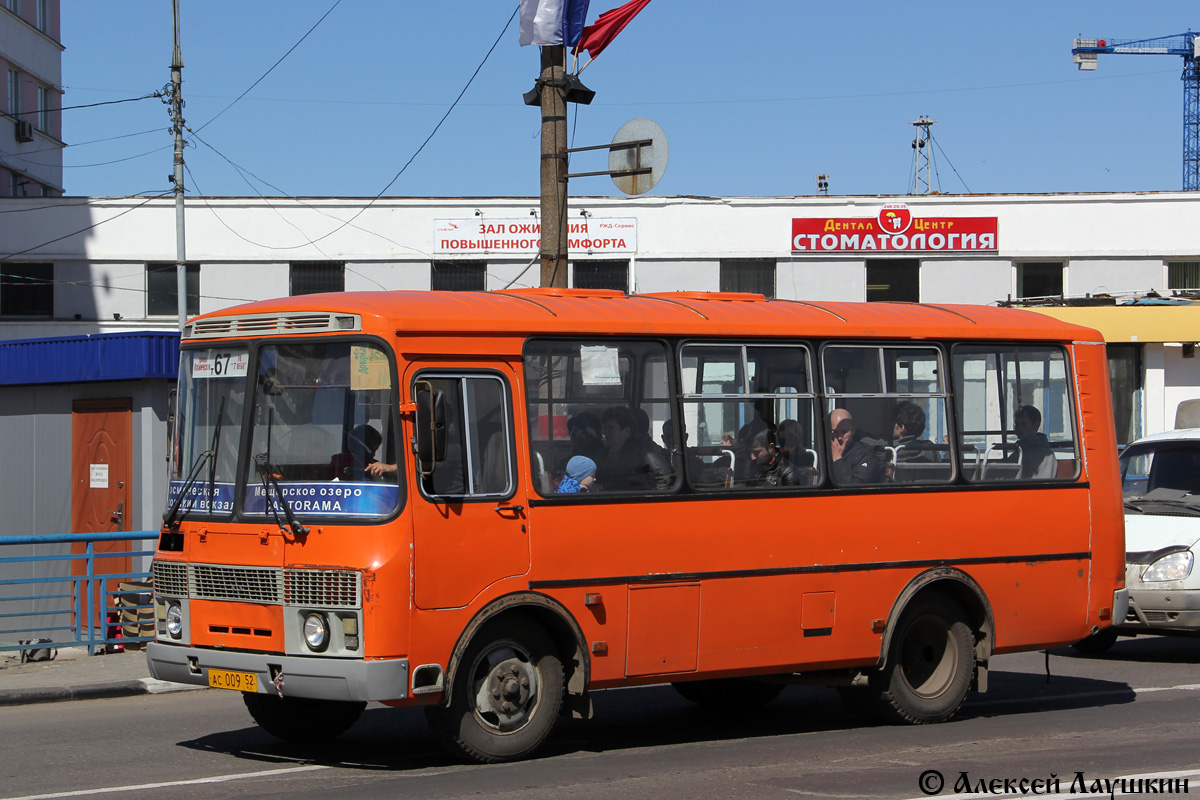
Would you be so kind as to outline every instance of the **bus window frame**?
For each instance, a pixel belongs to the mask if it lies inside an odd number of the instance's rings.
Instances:
[[[826,483],[821,484],[837,491],[856,491],[866,488],[892,487],[942,489],[962,483],[963,474],[958,457],[958,420],[950,354],[954,347],[963,343],[958,340],[870,340],[822,340],[819,349],[819,366],[821,382],[817,396],[826,403],[823,418],[827,421],[838,399],[892,400],[894,404],[907,399],[942,400],[948,440],[948,450],[942,452],[942,462],[951,466],[950,478],[942,480],[929,480],[909,482],[897,482],[889,479],[879,483],[841,486],[833,483],[832,470],[825,470]],[[832,348],[848,348],[871,349],[881,353],[886,350],[934,350],[938,358],[936,373],[941,392],[911,392],[887,391],[887,377],[884,358],[879,359],[881,393],[829,392],[830,384],[826,379],[826,352]],[[832,446],[829,425],[824,424],[822,457],[832,463]],[[878,432],[887,435],[880,440],[892,442],[891,430]]]
[[[252,524],[274,523],[270,514],[250,515],[245,512],[245,499],[247,491],[253,482],[250,463],[253,459],[252,445],[254,430],[253,417],[258,398],[261,349],[284,344],[310,343],[315,344],[369,344],[379,349],[387,356],[393,396],[388,406],[397,469],[398,501],[392,513],[375,517],[339,517],[319,516],[306,513],[300,516],[303,524],[336,525],[340,527],[372,526],[385,525],[394,521],[403,514],[408,502],[408,495],[403,478],[407,440],[401,437],[400,398],[398,363],[395,351],[384,338],[368,334],[357,333],[353,335],[330,335],[306,337],[270,337],[241,339],[250,348],[250,361],[247,379],[248,393],[238,442],[240,450],[233,522]]]
[[[423,499],[434,505],[453,505],[471,503],[503,502],[512,499],[519,491],[521,478],[518,466],[518,447],[514,411],[516,400],[510,379],[498,369],[478,368],[454,369],[445,365],[414,366],[419,367],[413,371],[409,387],[410,397],[415,397],[415,387],[420,382],[431,382],[435,380],[458,380],[461,389],[462,381],[468,379],[489,379],[498,381],[501,387],[504,405],[501,431],[506,434],[507,491],[503,493],[434,494],[426,491],[425,480],[418,466],[417,458],[414,453],[414,474],[418,492]],[[471,442],[466,433],[467,427],[461,420],[467,415],[456,408],[463,431],[460,440],[470,446]],[[462,455],[467,460],[463,468],[470,468],[469,450]],[[448,436],[447,446],[460,441],[451,441]],[[416,425],[415,414],[411,424]]]
[[[1040,340],[957,340],[950,347],[951,380],[955,382],[950,391],[956,405],[959,401],[956,385],[959,376],[954,366],[957,351],[961,348],[991,348],[995,353],[1003,349],[1018,356],[1015,361],[1019,374],[1020,350],[1043,349],[1055,350],[1062,354],[1067,397],[1065,407],[1070,410],[1072,457],[1075,471],[1069,476],[1060,477],[988,480],[982,477],[971,477],[965,469],[960,469],[964,482],[972,486],[994,488],[1012,486],[1027,488],[1031,486],[1061,486],[1079,482],[1083,474],[1084,451],[1076,382],[1078,380],[1071,343]],[[1006,427],[998,431],[1003,437],[1013,433],[1012,420],[1017,408],[1005,409],[1001,416]],[[958,467],[963,465],[961,459],[966,452],[962,445],[963,433],[961,429],[951,441],[958,446]],[[1046,409],[1037,408],[1044,418],[1039,432],[1046,433]],[[956,422],[961,422],[957,407],[953,415]],[[999,400],[1004,403],[1005,395],[1002,390]],[[1051,441],[1051,450],[1056,451]],[[1004,380],[1002,372],[999,377]]]
[[[817,347],[811,341],[789,337],[768,340],[752,338],[720,339],[689,337],[675,341],[675,366],[678,389],[676,396],[678,407],[675,419],[676,452],[679,456],[679,469],[689,492],[701,496],[739,497],[764,493],[769,496],[807,494],[823,487],[827,472],[827,459],[818,453],[817,481],[809,485],[783,486],[697,486],[688,472],[686,448],[703,446],[684,442],[679,436],[684,429],[686,405],[690,403],[752,403],[757,400],[810,400],[814,414],[810,436],[813,447],[821,447],[822,439],[816,429],[826,427],[822,422],[821,397],[815,384],[816,358]],[[742,393],[724,393],[684,392],[683,361],[687,348],[691,346],[736,349],[740,350],[740,377],[747,392]],[[752,348],[772,348],[798,350],[804,354],[806,386],[795,394],[752,391],[748,351]]]
[[[622,401],[640,397],[639,408],[646,404],[666,404],[675,411],[679,401],[679,377],[676,370],[679,340],[653,336],[586,334],[581,336],[543,335],[528,336],[522,344],[520,378],[523,388],[522,404],[525,411],[529,466],[532,476],[536,471],[534,426],[541,415],[530,412],[540,408],[547,408],[559,403],[567,406],[572,402],[569,397],[532,398],[526,367],[530,356],[545,356],[548,351],[530,352],[539,344],[572,344],[578,346],[593,346],[599,344],[655,344],[661,346],[667,387],[665,396],[652,395],[648,398],[644,396],[646,359],[630,364],[628,393],[622,388]],[[673,482],[668,489],[643,491],[610,491],[560,493],[552,491],[543,495],[536,479],[531,481],[530,503],[620,502],[677,496],[688,489],[680,464],[672,456]],[[609,400],[601,400],[591,404],[611,407],[620,403]],[[675,437],[679,435],[681,422],[672,414]],[[551,422],[550,441],[555,441]],[[633,407],[626,401],[625,407]]]

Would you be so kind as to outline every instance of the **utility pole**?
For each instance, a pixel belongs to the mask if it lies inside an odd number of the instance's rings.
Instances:
[[[566,102],[567,86],[565,63],[566,47],[560,46],[541,46],[541,70],[538,86],[540,90],[541,128],[540,201],[541,235],[540,254],[541,286],[566,288],[568,284],[567,265],[568,246],[567,231],[567,175],[568,171]]]
[[[181,91],[183,62],[180,45],[180,0],[172,0],[173,24],[173,54],[171,68],[171,102],[170,107],[174,140],[174,170],[172,179],[175,194],[177,258],[176,271],[178,317],[180,332],[185,328],[187,314],[187,276],[184,219],[184,162],[183,155],[184,145],[183,132],[184,122],[182,112],[183,105]]]

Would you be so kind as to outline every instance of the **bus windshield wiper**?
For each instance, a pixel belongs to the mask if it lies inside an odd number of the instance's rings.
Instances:
[[[178,527],[184,515],[191,510],[194,500],[190,502],[187,509],[181,513],[182,503],[199,476],[200,470],[206,460],[214,459],[214,454],[211,449],[200,453],[193,464],[185,481],[179,493],[164,519],[164,526],[174,532],[178,532]]]
[[[221,427],[222,427],[226,398],[222,397],[219,407],[212,442],[209,450],[201,452],[192,466],[178,497],[172,505],[164,521],[164,525],[176,532],[180,522],[185,515],[193,509],[194,498],[185,510],[180,511],[183,500],[188,494],[198,477],[200,469],[207,459],[209,466],[209,474],[208,479],[209,489],[208,494],[209,510],[211,514],[214,493],[216,456],[219,448]]]
[[[254,456],[257,469],[263,488],[265,505],[270,509],[278,528],[286,534],[289,528],[292,534],[297,537],[306,536],[309,532],[309,528],[301,524],[284,495],[277,476],[277,470],[271,462],[270,455],[271,434],[273,425],[273,408],[268,412],[267,441],[267,450]],[[275,490],[278,506],[282,508],[288,524],[287,529],[280,520],[277,508],[271,504],[271,486]]]

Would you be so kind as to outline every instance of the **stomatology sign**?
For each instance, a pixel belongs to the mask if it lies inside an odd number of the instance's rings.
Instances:
[[[434,252],[441,254],[459,253],[530,254],[539,251],[541,240],[540,222],[537,218],[513,219],[486,219],[478,217],[465,219],[435,219]],[[631,253],[637,250],[637,218],[577,218],[568,223],[568,247],[569,251],[597,253]]]
[[[875,217],[838,217],[794,218],[792,222],[792,240],[791,249],[793,253],[814,252],[993,252],[998,249],[998,221],[996,217],[916,217],[904,203],[884,204]]]

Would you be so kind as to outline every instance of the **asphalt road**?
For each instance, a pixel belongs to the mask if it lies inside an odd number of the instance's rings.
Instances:
[[[1189,783],[1189,794],[1200,790],[1200,641],[1152,638],[1121,641],[1105,658],[1083,658],[1063,649],[1047,658],[1038,652],[994,659],[989,693],[971,696],[957,721],[933,726],[901,727],[863,724],[827,688],[791,687],[766,708],[742,717],[721,717],[689,704],[667,687],[607,691],[595,695],[596,717],[589,721],[562,720],[537,758],[522,763],[490,766],[461,765],[446,757],[428,737],[422,713],[371,706],[351,732],[330,745],[301,747],[278,742],[252,725],[237,693],[217,690],[0,708],[0,800],[37,797],[304,798],[577,798],[894,798],[923,798],[941,785],[936,797],[1019,795],[1023,778],[1028,794],[1112,796],[1105,779],[1139,776]]]

